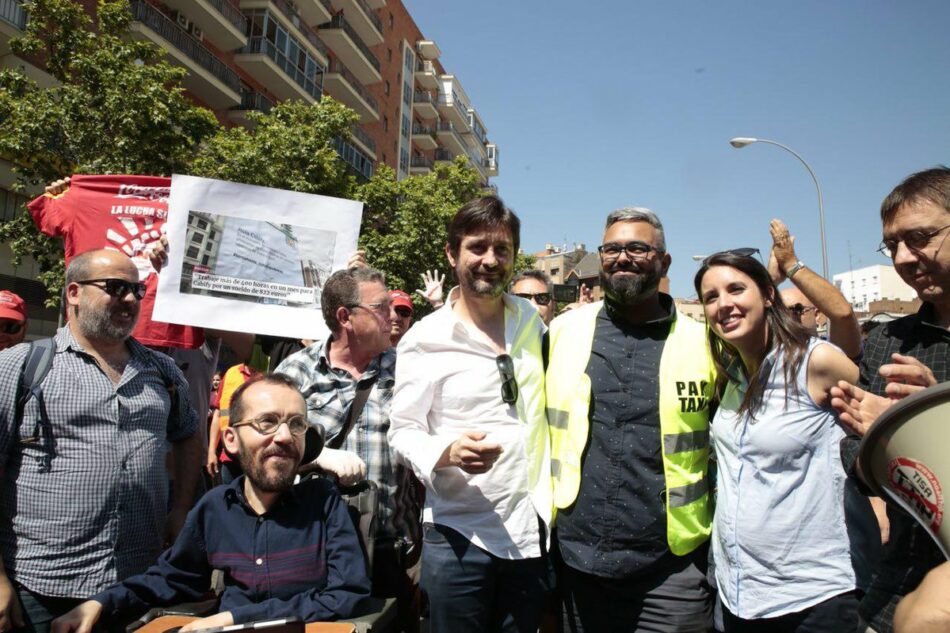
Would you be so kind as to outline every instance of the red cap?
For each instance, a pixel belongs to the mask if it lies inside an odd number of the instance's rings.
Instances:
[[[409,295],[404,291],[396,289],[388,292],[393,306],[396,307],[402,306],[407,308],[411,311],[414,311],[413,304]]]
[[[0,292],[0,318],[6,318],[21,322],[26,321],[26,308],[23,299],[16,294],[9,291],[4,290]]]

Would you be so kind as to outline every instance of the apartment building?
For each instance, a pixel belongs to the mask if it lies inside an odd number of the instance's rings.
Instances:
[[[885,265],[874,265],[833,275],[833,282],[851,304],[857,312],[869,312],[871,302],[889,299],[893,300],[912,301],[917,298],[916,292],[902,280],[896,272],[893,266]]]
[[[325,93],[354,110],[360,117],[350,139],[337,138],[333,144],[341,159],[359,179],[369,179],[380,162],[393,168],[399,178],[428,173],[438,163],[464,155],[480,175],[483,185],[494,188],[489,179],[499,173],[498,147],[489,140],[487,127],[458,78],[442,65],[440,47],[422,34],[401,0],[130,0],[133,36],[154,43],[165,51],[167,60],[189,71],[182,84],[197,103],[211,109],[224,125],[249,125],[248,111],[268,111],[275,103],[292,98],[316,104]],[[0,0],[0,67],[18,67],[42,84],[51,85],[53,80],[35,64],[11,54],[8,41],[21,33],[28,17],[20,0]],[[0,244],[0,288],[10,288],[27,297],[30,314],[40,314],[43,293],[36,287],[34,265],[28,262],[14,271],[6,246]],[[7,220],[23,200],[8,191],[12,178],[8,165],[0,161],[0,215]],[[93,15],[97,0],[78,0]]]

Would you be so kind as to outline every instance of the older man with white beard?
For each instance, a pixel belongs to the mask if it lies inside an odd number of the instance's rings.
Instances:
[[[0,573],[0,632],[25,625],[38,633],[48,631],[50,620],[74,607],[82,599],[147,568],[162,548],[167,509],[168,479],[164,462],[169,441],[173,445],[174,479],[191,491],[199,468],[193,440],[197,424],[182,374],[169,358],[147,349],[131,337],[145,289],[130,258],[116,251],[95,250],[74,257],[67,268],[65,294],[69,323],[58,331],[53,341],[51,366],[29,395],[22,394],[21,378],[34,357],[25,343],[0,352],[0,541],[3,563]],[[180,494],[168,515],[169,524],[180,525],[187,513],[190,496]]]

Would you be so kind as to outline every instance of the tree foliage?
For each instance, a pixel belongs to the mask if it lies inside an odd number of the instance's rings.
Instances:
[[[99,0],[96,30],[79,3],[68,0],[31,0],[27,30],[11,44],[17,53],[28,55],[43,53],[47,71],[60,83],[52,88],[42,88],[18,70],[0,71],[0,155],[15,164],[20,190],[72,174],[132,173],[158,175],[180,173],[284,189],[362,200],[366,203],[360,240],[372,264],[387,273],[392,285],[410,291],[418,286],[423,270],[446,268],[444,246],[448,221],[461,205],[482,193],[477,172],[459,157],[454,164],[437,166],[429,175],[397,181],[393,170],[382,164],[369,182],[359,185],[333,147],[336,139],[347,138],[359,115],[327,96],[317,105],[284,101],[267,113],[250,113],[251,129],[222,127],[212,113],[187,101],[180,83],[186,71],[164,62],[162,50],[150,43],[132,39],[129,29],[131,17],[127,0]],[[41,265],[41,280],[56,298],[62,283],[62,245],[41,235],[25,212],[0,227],[0,241],[10,242],[16,263],[29,254]]]

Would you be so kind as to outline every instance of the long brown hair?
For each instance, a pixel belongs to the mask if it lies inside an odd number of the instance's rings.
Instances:
[[[786,387],[786,402],[789,388],[798,396],[798,388],[796,378],[804,359],[811,333],[793,318],[765,267],[753,257],[735,254],[727,251],[712,255],[704,260],[694,279],[694,286],[701,301],[701,282],[707,271],[714,266],[728,266],[745,274],[755,283],[763,297],[771,302],[771,306],[765,306],[765,319],[768,336],[767,353],[776,348],[781,348]],[[717,371],[716,396],[721,401],[729,376],[727,372],[730,366],[737,362],[742,362],[737,350],[717,336],[707,323],[707,334],[714,363]],[[738,412],[748,414],[753,420],[762,403],[764,392],[772,367],[764,362],[759,364],[755,374],[747,377],[749,385]]]

